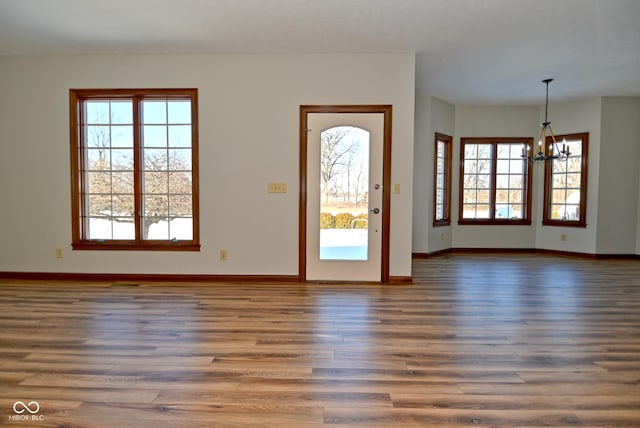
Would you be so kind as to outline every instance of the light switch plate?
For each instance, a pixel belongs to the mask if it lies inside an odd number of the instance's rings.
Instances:
[[[281,182],[269,182],[268,185],[268,193],[287,193],[287,183]]]

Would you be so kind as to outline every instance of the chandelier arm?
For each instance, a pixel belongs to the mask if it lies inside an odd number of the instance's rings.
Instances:
[[[550,124],[549,123],[548,127],[552,141],[553,145],[556,146],[556,150],[558,148],[557,145],[557,141]]]

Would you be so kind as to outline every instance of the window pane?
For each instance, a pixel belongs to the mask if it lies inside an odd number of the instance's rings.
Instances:
[[[565,187],[566,185],[566,175],[564,174],[554,174],[553,177],[553,182],[552,186],[555,188],[560,187]]]
[[[582,153],[582,140],[571,140],[573,141],[568,141],[566,142],[567,146],[569,149],[572,156],[576,156],[581,157]]]
[[[107,149],[87,149],[88,170],[107,170],[111,168],[110,157],[110,151]]]
[[[169,212],[172,217],[188,217],[192,216],[192,199],[191,195],[169,195]]]
[[[192,194],[192,173],[189,171],[180,171],[178,172],[169,172],[169,192],[173,194]]]
[[[464,163],[464,170],[465,174],[473,174],[477,173],[477,168],[478,164],[476,160],[465,160]]]
[[[133,126],[115,126],[111,128],[112,139],[111,143],[113,147],[133,147]]]
[[[168,123],[177,124],[191,124],[191,101],[168,101]]]
[[[575,157],[570,157],[567,161],[566,163],[565,170],[569,172],[578,172],[580,171],[582,166],[581,163],[581,158]]]
[[[496,178],[496,188],[499,189],[504,189],[509,187],[509,175],[497,175]]]
[[[168,181],[168,173],[163,171],[157,172],[156,170],[151,172],[144,172],[144,182],[143,186],[144,190],[144,193],[151,194],[167,194],[169,190]]]
[[[511,211],[510,218],[513,219],[523,219],[524,217],[522,206],[523,205],[512,205],[511,207]]]
[[[509,187],[513,189],[522,189],[523,187],[523,175],[512,175],[510,176],[509,177]]]
[[[482,174],[487,174],[491,172],[491,162],[488,160],[479,160],[478,163],[478,172]]]
[[[509,158],[510,156],[510,144],[498,144],[497,147],[497,153],[498,159],[502,159]]]
[[[552,206],[552,218],[555,219],[562,219],[562,215],[564,214],[564,205],[561,205],[555,204],[553,205]]]
[[[167,126],[148,125],[143,127],[143,143],[145,147],[167,147]]]
[[[477,187],[480,188],[486,189],[490,188],[491,180],[491,176],[489,175],[478,175],[477,178]]]
[[[111,178],[111,172],[87,172],[88,186],[88,190],[90,194],[103,193],[101,194],[111,193],[112,189]]]
[[[107,126],[86,126],[86,145],[91,148],[91,147],[100,148],[105,148],[110,147],[111,143],[111,127]]]
[[[465,151],[464,158],[467,159],[473,159],[477,158],[477,145],[475,144],[465,144]]]
[[[576,221],[580,220],[579,204],[567,204],[565,207],[565,220],[572,221]]]
[[[135,207],[134,196],[132,195],[114,194],[112,199],[113,203],[113,208],[112,215],[122,218],[128,218],[127,221],[133,223],[133,217],[135,213]]]
[[[171,220],[169,224],[169,233],[170,239],[185,240],[189,240],[193,239],[193,218],[177,218]]]
[[[132,149],[119,149],[117,150],[112,150],[111,154],[112,158],[112,170],[134,170],[134,153]]]
[[[144,209],[144,215],[147,217],[157,217],[164,218],[168,217],[168,195],[145,195],[143,199]]]
[[[509,160],[498,160],[497,163],[497,173],[509,173]]]
[[[553,193],[553,202],[554,204],[559,203],[564,203],[566,200],[566,192],[563,188],[559,190],[554,190]]]
[[[129,194],[133,195],[134,191],[134,174],[131,170],[130,172],[124,171],[116,171],[112,173],[112,189],[114,193],[123,194]]]
[[[192,152],[191,149],[173,149],[169,151],[169,169],[174,170],[191,170],[192,166],[191,161]]]
[[[191,125],[168,126],[169,146],[174,147],[191,147]]]
[[[566,163],[565,161],[553,160],[551,162],[553,166],[553,172],[556,173],[563,173],[567,171]]]
[[[167,240],[171,239],[169,232],[169,224],[167,219],[148,218],[144,218],[144,239],[155,240]]]
[[[507,203],[509,200],[509,191],[507,190],[497,190],[496,193],[496,204],[499,203]]]
[[[463,204],[463,218],[468,219],[472,219],[476,218],[476,205],[474,204]]]
[[[476,218],[481,219],[488,219],[490,214],[489,205],[477,205],[476,216]]]
[[[491,157],[491,145],[489,144],[479,144],[478,147],[478,159],[490,159]]]
[[[167,105],[166,101],[152,101],[143,101],[142,105],[143,115],[143,124],[167,124],[167,118],[166,114],[167,110]]]
[[[524,174],[524,165],[525,165],[522,159],[514,160],[512,159],[510,162],[510,167],[509,165],[510,173],[513,174]]]
[[[88,234],[87,239],[94,240],[109,239],[113,239],[112,225],[112,221],[102,218],[88,218],[87,228]]]
[[[581,174],[579,173],[574,173],[570,174],[566,174],[566,186],[568,187],[575,188],[579,188],[581,183]]]
[[[89,215],[95,217],[109,216],[112,215],[112,210],[111,195],[95,194],[91,194],[88,199],[89,207]]]
[[[111,101],[111,124],[133,124],[133,104],[131,100],[119,100],[117,101]]]
[[[512,204],[521,204],[523,201],[523,192],[519,190],[513,190],[509,192],[509,202]]]
[[[464,192],[463,199],[464,203],[475,203],[476,201],[476,190],[464,190]]]
[[[147,170],[166,171],[168,168],[168,158],[167,151],[163,149],[145,149],[143,153],[143,157],[144,169]]]
[[[474,188],[474,190],[477,186],[477,176],[475,175],[464,175],[463,187],[466,188]]]
[[[112,221],[113,239],[131,240],[135,239],[135,226],[133,222],[133,218],[129,217],[120,217],[122,218],[117,218]]]
[[[477,196],[478,202],[484,203],[488,203],[489,201],[489,196],[490,192],[487,190],[480,190],[477,192]]]
[[[88,101],[85,103],[86,109],[86,122],[89,124],[109,124],[110,117],[109,108],[109,101]]]
[[[509,219],[511,216],[511,207],[507,204],[496,204],[496,216],[494,217],[501,219]]]

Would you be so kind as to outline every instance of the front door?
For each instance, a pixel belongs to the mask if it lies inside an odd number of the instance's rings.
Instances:
[[[383,268],[383,245],[385,215],[385,181],[384,176],[385,144],[385,112],[306,112],[306,125],[304,130],[306,138],[306,241],[305,249],[306,279],[324,281],[384,281]]]

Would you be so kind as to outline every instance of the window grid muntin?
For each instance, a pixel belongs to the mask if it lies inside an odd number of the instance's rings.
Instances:
[[[557,159],[549,160],[545,166],[545,186],[543,224],[576,227],[586,227],[586,195],[587,173],[588,133],[577,133],[575,134],[559,135],[555,136],[559,145],[566,144],[570,150],[571,154],[569,158],[563,160]],[[547,138],[546,145],[548,155],[554,149],[551,138]]]
[[[119,135],[113,130],[124,127],[129,128],[133,127],[133,121],[118,119],[113,111],[113,104],[133,104],[130,100],[104,98],[87,100],[83,102],[82,108],[84,121],[82,128],[85,143],[84,150],[86,167],[83,171],[84,179],[87,184],[83,197],[85,206],[84,217],[86,236],[88,240],[104,240],[121,239],[134,239],[136,234],[119,230],[126,228],[125,224],[134,222],[135,207],[131,207],[130,213],[116,212],[114,201],[126,196],[134,196],[134,189],[127,193],[123,193],[114,191],[114,176],[119,176],[123,173],[134,172],[133,157],[133,141],[130,145],[114,144],[114,134]],[[89,112],[91,105],[107,105],[106,117],[92,117]],[[115,160],[122,156],[114,156],[114,154],[122,154],[129,152],[131,160],[129,168],[121,164],[115,164]],[[91,201],[109,200],[102,208],[103,215],[93,212],[98,208]],[[105,165],[92,165],[90,159],[90,153],[98,151],[98,161]],[[94,226],[97,230],[99,223],[109,223],[102,226],[105,230],[100,233],[99,229],[94,233]],[[101,180],[95,180],[100,177],[105,177]],[[103,160],[100,151],[105,156]]]
[[[459,224],[505,224],[518,225],[531,224],[531,214],[530,210],[531,198],[531,170],[527,163],[523,161],[521,155],[523,146],[532,144],[533,138],[461,138],[460,165],[460,185]],[[521,216],[496,217],[496,201],[501,195],[498,191],[498,183],[499,179],[502,184],[499,189],[506,194],[510,205],[515,204],[521,211]],[[498,152],[500,148],[500,160],[509,162],[507,169],[501,168],[498,174]],[[521,177],[522,187],[510,183],[514,177]],[[479,156],[476,148],[479,144],[484,146],[485,155]],[[509,156],[502,154],[507,146],[509,150]],[[515,164],[522,164],[521,173],[516,172],[521,169]],[[510,184],[503,185],[505,177]],[[480,165],[479,160],[483,160],[485,165]],[[482,193],[476,192],[476,189],[482,189]],[[477,178],[481,178],[481,182],[477,183]],[[475,198],[476,194],[483,198]],[[478,212],[482,212],[482,216],[478,216]],[[488,187],[488,197],[485,191]]]
[[[491,200],[492,176],[491,172],[492,168],[493,147],[491,144],[479,143],[472,143],[463,145],[464,155],[463,195],[462,214],[462,219],[487,219],[491,218],[490,208],[491,204]],[[485,213],[483,217],[477,214],[484,208]],[[468,213],[473,213],[470,217]]]
[[[453,137],[435,132],[434,176],[433,223],[434,226],[445,226],[450,224],[451,216],[451,173],[452,153]]]
[[[141,127],[143,131],[142,135],[143,171],[142,205],[143,239],[192,239],[187,235],[177,235],[172,230],[174,221],[179,220],[193,221],[193,212],[182,215],[176,215],[172,210],[175,201],[185,200],[179,196],[192,196],[192,184],[191,171],[192,148],[191,143],[175,147],[171,145],[170,130],[172,126],[192,126],[191,122],[171,122],[170,107],[173,101],[169,99],[163,100],[155,99],[153,100],[142,100],[142,117]],[[146,177],[159,177],[166,176],[166,186],[164,191],[158,191],[158,187],[154,189],[146,179]],[[176,186],[175,181],[173,187],[171,177],[179,177],[183,175],[187,175],[180,192],[172,192],[172,188]],[[162,106],[163,112],[161,116],[153,118],[145,112],[148,106],[154,106],[156,115],[160,110],[158,107]],[[165,236],[161,238],[148,236],[154,224],[157,231],[166,231]],[[162,129],[151,142],[146,142],[147,130],[152,130]],[[155,167],[155,162],[147,162],[153,153],[160,154],[161,159],[159,166]],[[180,162],[179,152],[185,156],[182,161],[189,164],[176,165],[172,162]],[[157,138],[161,133],[162,139]],[[162,223],[166,222],[166,228]],[[155,209],[151,209],[152,204]],[[160,180],[165,181],[164,177]]]
[[[506,208],[506,219],[524,219],[525,207],[524,193],[526,181],[526,177],[525,172],[526,166],[522,160],[521,153],[521,145],[512,143],[496,143],[496,162],[495,199],[495,218],[504,218],[503,209]],[[507,182],[506,186],[501,185],[506,177]],[[506,171],[504,171],[501,165],[506,165]],[[520,186],[516,185],[518,178],[520,182]],[[513,209],[518,206],[519,210]]]
[[[162,250],[199,250],[198,198],[197,189],[197,89],[108,90],[104,89],[75,90],[71,89],[70,96],[72,173],[73,177],[72,210],[73,214],[72,245],[73,249],[139,249]],[[112,105],[123,100],[134,100],[132,115],[139,131],[139,114],[138,104],[141,99],[175,100],[187,104],[189,108],[187,117],[191,117],[190,129],[192,146],[188,152],[191,178],[189,194],[186,199],[191,201],[190,213],[184,210],[179,214],[183,218],[189,218],[190,224],[188,236],[182,237],[182,241],[152,240],[144,241],[140,239],[141,219],[136,215],[136,235],[134,240],[124,239],[112,233],[114,239],[110,240],[97,239],[89,240],[90,233],[88,221],[89,213],[89,204],[87,196],[88,183],[86,176],[88,162],[86,130],[87,123],[102,122],[106,125],[107,120],[97,121],[87,121],[86,102],[98,100],[111,100]],[[141,203],[142,173],[138,157],[139,149],[135,149],[134,166],[135,180],[135,213],[141,213]],[[140,147],[138,135],[142,132],[138,131],[134,133],[135,144],[123,146]],[[117,124],[112,120],[110,126],[122,125],[123,120]],[[184,193],[173,192],[183,199]],[[177,173],[185,170],[176,168]],[[185,121],[172,121],[180,124]]]

